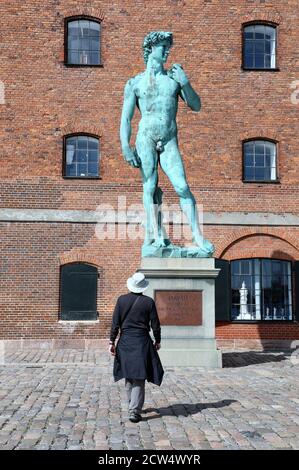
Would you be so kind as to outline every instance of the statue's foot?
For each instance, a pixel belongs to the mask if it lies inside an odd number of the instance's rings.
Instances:
[[[170,240],[163,238],[158,238],[154,241],[153,246],[154,246],[158,248],[168,247],[170,244],[171,246],[171,244]]]
[[[169,247],[173,246],[171,242],[168,238],[159,237],[154,239],[155,238],[152,238],[148,237],[144,239],[143,246],[144,247],[153,246],[151,247],[160,248]]]
[[[152,245],[155,241],[155,239],[153,238],[147,237],[149,238],[145,238],[143,244],[143,246],[148,246]]]
[[[201,252],[205,254],[207,256],[212,256],[215,251],[215,247],[214,246],[209,240],[205,239],[202,237],[197,237],[199,238],[194,237],[192,241],[200,248]]]

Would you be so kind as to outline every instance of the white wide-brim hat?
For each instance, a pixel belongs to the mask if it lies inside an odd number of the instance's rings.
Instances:
[[[140,293],[144,291],[148,288],[149,284],[149,281],[145,279],[145,278],[144,274],[140,272],[136,272],[133,276],[127,279],[127,286],[130,291],[136,293]]]

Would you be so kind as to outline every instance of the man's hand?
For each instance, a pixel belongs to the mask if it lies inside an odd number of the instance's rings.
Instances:
[[[140,159],[136,151],[137,150],[134,150],[130,147],[126,147],[128,148],[123,149],[123,155],[125,159],[131,166],[136,167],[140,167],[141,163]]]
[[[161,348],[161,343],[155,343],[155,347],[157,351]]]
[[[169,73],[170,77],[180,84],[181,88],[189,82],[189,80],[186,74],[183,69],[183,67],[179,64],[174,64],[169,71]]]
[[[115,345],[110,345],[109,347],[109,351],[113,357],[114,355],[115,357]]]

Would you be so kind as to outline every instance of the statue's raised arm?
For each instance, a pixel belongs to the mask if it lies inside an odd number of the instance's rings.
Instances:
[[[168,72],[168,75],[173,79],[179,84],[181,88],[179,93],[182,98],[189,107],[194,111],[198,112],[201,108],[201,101],[199,96],[193,88],[183,68],[180,64],[174,64]]]

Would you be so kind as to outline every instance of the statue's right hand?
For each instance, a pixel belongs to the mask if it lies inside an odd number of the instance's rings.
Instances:
[[[140,167],[141,163],[140,159],[138,156],[137,152],[130,147],[127,148],[123,150],[123,154],[125,159],[131,166],[136,167]]]

